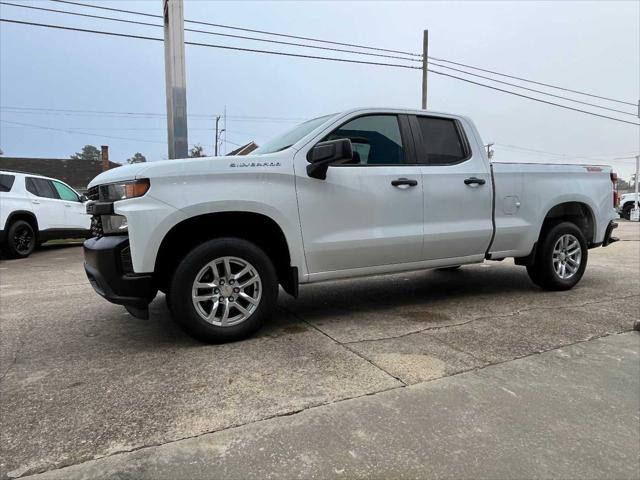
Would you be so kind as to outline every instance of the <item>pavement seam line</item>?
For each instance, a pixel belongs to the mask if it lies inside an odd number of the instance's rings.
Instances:
[[[375,368],[383,372],[401,383],[403,387],[409,385],[403,381],[403,380],[387,371],[387,370],[378,365],[371,360],[365,357],[345,344],[340,342],[327,333],[320,329],[320,328],[304,319],[294,312],[280,305],[276,306],[287,314],[304,323],[328,338],[336,344],[370,364]]]
[[[398,386],[374,392],[367,393],[358,396],[345,398],[328,403],[322,403],[280,414],[274,414],[274,415],[243,424],[233,425],[216,430],[209,431],[190,436],[168,441],[163,443],[156,443],[150,444],[110,453],[100,457],[90,459],[73,464],[63,465],[55,468],[33,472],[14,478],[19,478],[28,479],[35,475],[62,470],[87,463],[127,454],[141,450],[160,447],[187,440],[198,438],[206,435],[215,434],[244,427],[279,418],[296,415],[305,411],[312,410],[348,401],[376,395],[391,391],[444,379],[481,370],[490,367],[529,357],[529,356],[538,355],[584,343],[615,335],[629,333],[629,330],[620,332],[610,333],[565,345],[507,360],[493,363],[478,367],[458,372],[453,374],[431,379],[405,386]]]
[[[467,324],[481,320],[497,318],[506,318],[518,315],[524,313],[537,310],[556,309],[562,309],[581,308],[585,306],[594,305],[615,301],[625,300],[631,298],[636,298],[636,295],[630,295],[589,302],[585,302],[581,304],[569,305],[560,307],[554,306],[539,306],[517,310],[507,314],[485,315],[469,319],[461,322],[445,325],[438,325],[425,327],[421,329],[405,333],[395,336],[367,339],[357,340],[341,343],[343,345],[347,345],[398,339],[432,330],[436,330],[467,325]]]

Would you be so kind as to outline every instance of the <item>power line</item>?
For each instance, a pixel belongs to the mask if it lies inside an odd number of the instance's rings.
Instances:
[[[422,55],[414,53],[377,47],[347,43],[294,35],[247,28],[214,23],[208,22],[184,19],[185,23],[190,23],[210,26],[220,28],[232,29],[249,32],[296,39],[352,47],[405,55],[417,57],[422,57]],[[65,0],[49,0],[58,3],[63,3],[72,5],[99,9],[124,13],[164,19],[162,15],[151,14],[143,12],[113,8],[78,2],[74,2]]]
[[[541,99],[525,95],[515,92],[484,84],[450,74],[430,69],[429,71],[432,73],[456,79],[465,82],[473,84],[498,91],[535,101],[582,113],[612,120],[637,126],[640,126],[640,123],[637,123],[608,116],[564,105],[559,104]]]
[[[165,119],[166,113],[146,112],[114,111],[92,110],[68,109],[43,108],[39,107],[26,107],[0,106],[0,110],[10,111],[15,110],[19,112],[12,113],[25,112],[42,112],[58,114],[78,114],[76,113],[85,114],[108,115],[142,117],[147,117]],[[237,115],[228,115],[226,118],[233,120],[247,120],[283,122],[299,122],[308,119],[304,117],[281,117],[259,116]],[[195,118],[212,119],[221,114],[190,114],[187,116]]]
[[[58,131],[70,134],[79,134],[93,136],[98,137],[115,139],[132,141],[136,142],[140,142],[162,144],[166,144],[166,142],[159,141],[155,140],[149,140],[126,137],[113,136],[109,135],[103,135],[87,132],[75,130],[67,130],[59,128],[50,127],[39,125],[17,122],[2,120],[0,122],[10,124],[26,127],[33,128],[56,131]]]
[[[229,34],[189,28],[184,28],[185,31],[231,38],[285,45],[307,48],[332,51],[377,57],[403,60],[417,62],[423,61],[419,59],[401,57],[394,55],[390,55],[352,50],[312,45],[307,45],[298,43],[238,35]],[[73,12],[34,6],[17,4],[9,2],[0,1],[0,4],[14,7],[65,14],[74,16],[113,21],[123,23],[162,28],[165,26],[152,23],[144,22],[90,14]]]
[[[518,151],[520,153],[531,155],[544,155],[558,158],[559,159],[586,159],[607,161],[607,159],[612,160],[616,159],[610,159],[611,154],[591,155],[573,154],[569,154],[553,152],[514,145],[498,143],[497,141],[493,144],[503,149],[514,151]]]
[[[421,70],[420,67],[414,66],[357,60],[306,55],[255,49],[244,48],[194,42],[185,42],[185,44],[199,46],[257,53],[261,53],[303,58],[361,64]],[[582,113],[633,125],[640,126],[640,124],[584,110],[571,107],[491,86],[453,75],[431,69],[430,71],[435,74],[448,77],[487,88],[535,101]],[[4,22],[64,30],[107,35],[112,36],[147,40],[164,41],[160,38],[103,31],[31,22],[0,18],[0,22]]]
[[[337,42],[315,38],[298,36],[266,31],[249,29],[245,28],[200,21],[184,20],[188,23],[194,23],[222,28],[226,28],[268,35],[278,36],[338,45],[395,53],[422,58],[421,54],[361,45]],[[609,101],[630,105],[635,107],[638,104],[631,102],[612,98],[541,82],[524,78],[462,63],[436,57],[429,56],[428,59],[457,65],[522,81],[569,92]],[[49,0],[54,2],[99,9],[144,16],[156,18],[163,18],[163,15],[156,15],[143,12],[112,8],[65,0]]]
[[[188,45],[199,46],[256,53],[260,53],[293,57],[332,61],[346,63],[350,63],[412,69],[421,69],[421,67],[405,65],[340,58],[309,55],[281,52],[269,50],[254,49],[196,42],[185,41],[184,43]],[[162,38],[103,31],[56,25],[0,18],[0,22],[4,22],[48,28],[79,32],[99,34],[120,37],[158,41],[165,42]]]
[[[558,86],[550,84],[527,79],[522,77],[502,73],[465,64],[435,57],[429,56],[428,59],[429,59],[441,62],[449,63],[464,67],[510,78],[522,81],[552,88],[569,92],[601,99],[628,105],[637,106],[637,104],[630,102],[602,96]]]
[[[616,109],[603,106],[566,97],[519,85],[501,80],[496,79],[486,76],[443,65],[428,61],[428,65],[433,65],[440,68],[443,68],[459,72],[465,74],[481,78],[502,84],[545,95],[577,103],[594,107],[637,117],[636,113],[633,113]]]

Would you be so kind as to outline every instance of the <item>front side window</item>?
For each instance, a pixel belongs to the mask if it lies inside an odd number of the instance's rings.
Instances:
[[[357,118],[348,122],[332,132],[324,140],[332,140],[348,138],[352,142],[354,158],[350,164],[371,165],[388,165],[401,164],[405,162],[405,156],[397,115],[370,115]]]
[[[467,155],[455,121],[450,119],[429,117],[417,117],[422,136],[424,147],[428,157],[426,163],[444,165],[457,163],[465,159]]]
[[[43,178],[27,177],[26,180],[26,187],[29,192],[37,196],[47,198],[58,199],[59,197],[51,181]]]
[[[56,190],[58,194],[60,199],[70,201],[76,201],[76,202],[80,201],[78,195],[72,189],[65,185],[60,182],[54,181],[53,183]]]
[[[14,183],[15,177],[14,175],[2,174],[0,174],[0,192],[10,192],[12,187]]]

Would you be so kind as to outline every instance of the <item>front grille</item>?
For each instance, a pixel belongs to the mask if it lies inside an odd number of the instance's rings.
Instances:
[[[93,215],[91,218],[90,231],[92,237],[102,238],[104,234],[102,223],[101,216],[97,215]]]
[[[86,195],[89,200],[91,200],[95,201],[99,200],[99,188],[98,186],[94,186],[90,188],[89,188]]]
[[[121,256],[121,261],[124,274],[125,273],[133,273],[133,268],[130,248],[131,247],[127,246],[122,249],[120,256]]]

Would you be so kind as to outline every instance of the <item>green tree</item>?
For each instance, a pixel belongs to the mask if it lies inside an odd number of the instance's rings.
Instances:
[[[204,147],[200,144],[196,144],[193,148],[190,149],[189,153],[189,157],[194,158],[200,157],[204,157],[207,155],[204,151]]]
[[[101,157],[101,151],[96,147],[92,145],[85,145],[81,152],[77,152],[69,157],[72,159],[85,160],[99,160]]]
[[[140,152],[136,152],[132,157],[127,160],[128,164],[141,163],[146,162],[146,157],[142,154]]]

